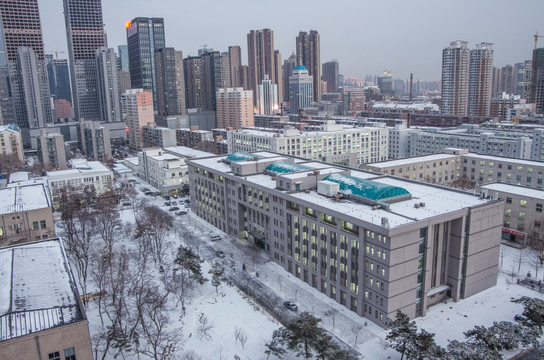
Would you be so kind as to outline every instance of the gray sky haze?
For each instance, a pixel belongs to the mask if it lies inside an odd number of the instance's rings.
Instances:
[[[544,0],[521,0],[516,2],[503,0],[457,0],[453,1],[431,0],[358,0],[290,0],[229,0],[102,0],[103,13],[109,48],[126,43],[125,23],[135,17],[164,17],[165,23],[166,45],[189,55],[197,55],[198,48],[205,44],[217,51],[227,51],[229,45],[241,45],[243,54],[243,63],[247,65],[247,33],[252,29],[271,28],[274,32],[275,47],[286,59],[295,49],[295,38],[300,31],[318,30],[321,36],[321,63],[336,59],[340,62],[340,74],[361,79],[366,75],[380,74],[383,70],[391,70],[394,78],[407,78],[412,71],[415,79],[434,80],[441,77],[441,51],[453,40],[467,40],[471,48],[481,42],[494,42],[494,66],[502,66],[531,59],[534,42],[533,34],[537,31],[544,36]],[[46,51],[66,51],[67,45],[62,0],[39,0],[43,32]],[[544,47],[544,37],[539,42],[539,47]],[[68,58],[67,52],[58,56]]]

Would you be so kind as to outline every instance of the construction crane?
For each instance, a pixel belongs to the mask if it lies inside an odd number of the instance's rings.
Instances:
[[[537,48],[537,44],[538,38],[544,38],[544,35],[539,35],[537,31],[534,36],[535,42],[534,49],[536,50]]]

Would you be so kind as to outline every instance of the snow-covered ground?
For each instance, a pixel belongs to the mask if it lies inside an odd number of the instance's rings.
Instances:
[[[400,355],[390,348],[385,340],[386,331],[347,309],[285,271],[264,253],[249,243],[230,238],[189,211],[188,215],[176,216],[176,225],[171,237],[169,254],[173,254],[181,243],[180,236],[182,229],[188,229],[200,238],[203,244],[210,245],[226,254],[225,262],[230,264],[227,271],[241,270],[242,263],[253,276],[259,273],[259,279],[284,299],[296,302],[300,311],[307,311],[322,319],[321,325],[360,353],[362,359],[397,359]],[[242,359],[260,360],[265,358],[265,343],[271,339],[272,332],[280,326],[271,316],[255,306],[252,301],[234,287],[224,284],[219,287],[219,295],[209,281],[194,292],[193,298],[187,308],[187,314],[182,317],[180,308],[173,307],[170,312],[171,326],[181,329],[181,336],[176,349],[176,358],[183,359],[183,354],[190,352],[197,355],[196,359]],[[489,325],[494,321],[506,320],[512,321],[515,314],[522,313],[521,305],[511,303],[510,299],[525,296],[544,298],[542,293],[517,284],[516,277],[524,277],[530,270],[534,275],[534,266],[530,265],[529,256],[526,251],[518,274],[519,249],[503,246],[501,271],[498,278],[497,286],[458,303],[451,302],[435,305],[428,311],[427,316],[416,320],[418,326],[436,334],[436,342],[444,347],[450,339],[464,340],[463,332],[477,325]],[[91,333],[96,333],[100,322],[95,304],[92,300],[87,310]],[[198,331],[203,313],[213,324],[210,338],[201,337]],[[121,213],[121,220],[128,225],[134,223],[134,215],[130,207],[125,206]],[[244,345],[235,341],[234,332],[239,327],[248,338]],[[209,260],[202,264],[205,277],[212,278],[208,273],[213,256],[206,254]],[[150,198],[150,202],[166,210],[163,197]],[[223,241],[209,242],[209,233],[221,234]],[[539,278],[542,279],[543,269],[539,269]],[[512,282],[512,270],[516,273]]]

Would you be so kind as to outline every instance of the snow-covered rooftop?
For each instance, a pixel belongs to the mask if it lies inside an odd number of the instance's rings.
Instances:
[[[88,161],[84,162],[72,163],[73,168],[72,169],[56,171],[47,172],[48,179],[63,177],[76,176],[84,173],[97,172],[110,172],[111,170],[109,169],[99,161]]]
[[[542,167],[544,164],[543,162],[537,161],[526,160],[514,158],[499,157],[497,156],[483,155],[471,153],[470,153],[462,155],[465,157],[475,157],[477,161],[478,160],[490,160],[500,162],[498,161],[515,163],[517,165],[528,165],[538,167]]]
[[[84,319],[77,297],[76,286],[70,272],[62,244],[60,238],[47,240],[8,247],[0,248],[0,341],[6,340],[77,321]]]
[[[432,161],[453,159],[458,157],[458,155],[446,154],[434,154],[430,155],[422,156],[400,159],[369,164],[366,165],[377,168],[384,168],[400,166],[411,164],[415,162],[421,162]]]
[[[12,183],[17,182],[28,181],[29,179],[29,173],[24,171],[18,171],[20,172],[15,172],[10,174],[9,178],[9,182]]]
[[[174,147],[168,147],[164,149],[165,151],[187,158],[198,158],[214,156],[214,154],[212,153],[202,151],[193,149],[188,147],[180,146],[176,146]]]
[[[36,184],[8,187],[0,190],[0,214],[5,214],[47,208],[51,206],[51,202],[49,197],[49,193],[46,187],[45,183],[41,182]]]
[[[513,194],[518,195],[529,198],[544,199],[544,190],[533,189],[525,187],[501,183],[491,183],[480,187],[483,189],[487,189],[491,191],[495,191]]]

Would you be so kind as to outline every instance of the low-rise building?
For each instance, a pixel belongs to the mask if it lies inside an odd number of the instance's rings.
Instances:
[[[95,161],[77,160],[72,160],[72,169],[57,171],[51,171],[46,173],[54,207],[58,205],[63,191],[68,191],[72,194],[85,195],[89,195],[93,197],[100,197],[110,195],[114,189],[113,182],[113,172],[100,162]]]
[[[278,153],[323,161],[335,164],[342,164],[355,167],[368,163],[387,160],[388,156],[388,129],[384,127],[367,127],[361,128],[347,127],[330,121],[327,123],[319,126],[319,131],[302,131],[295,129],[274,130],[268,131],[243,129],[229,132],[227,139],[229,146],[229,153],[241,151],[270,151]]]
[[[86,155],[87,159],[104,162],[112,159],[112,155],[110,135],[110,131],[99,122],[93,121],[82,121],[78,130],[80,148]]]
[[[43,182],[34,184],[20,185],[16,182],[0,190],[0,246],[4,246],[43,239],[51,238],[55,236],[55,230],[53,218],[52,207],[49,191]],[[21,184],[30,182],[28,180],[20,182]]]
[[[60,239],[56,238],[47,240],[0,248],[0,317],[0,358],[5,359],[67,359],[89,360],[93,359],[87,318],[77,290],[77,285],[70,270],[64,248]]]
[[[41,129],[40,134],[37,138],[37,148],[40,161],[46,170],[64,170],[68,168],[63,135],[59,133],[49,133],[47,129]]]
[[[154,124],[149,124],[143,127],[142,126],[143,139],[144,147],[157,147],[161,148],[173,146],[176,146],[176,130],[164,127],[159,127]]]
[[[492,183],[480,187],[480,193],[482,197],[499,197],[505,199],[505,204],[503,225],[502,232],[502,238],[506,240],[513,241],[524,244],[544,240],[544,215],[543,211],[544,203],[544,191],[520,186],[498,183]]]
[[[160,148],[147,148],[138,153],[138,173],[140,177],[163,193],[175,193],[182,189],[184,185],[188,185],[188,173],[184,158],[167,152]]]
[[[14,155],[22,165],[23,161],[24,163],[22,139],[21,132],[18,126],[14,124],[11,124],[6,126],[0,126],[0,154],[10,155]]]
[[[425,316],[428,307],[448,297],[457,302],[496,285],[504,200],[482,198],[473,194],[444,187],[327,164],[322,162],[268,152],[255,152],[188,160],[192,209],[195,214],[235,238],[251,243],[269,253],[272,259],[290,273],[358,314],[381,326],[399,310],[411,317]]]

